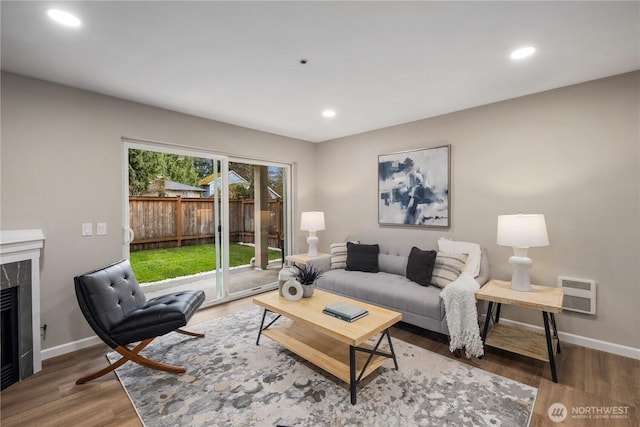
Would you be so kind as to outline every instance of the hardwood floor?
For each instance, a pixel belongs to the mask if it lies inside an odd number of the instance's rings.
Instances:
[[[461,358],[456,360],[537,387],[539,391],[530,426],[640,426],[640,361],[568,344],[562,342],[562,352],[558,358],[559,384],[552,383],[549,365],[525,357],[490,349],[482,360]],[[85,385],[75,386],[75,379],[108,365],[104,354],[109,350],[107,346],[96,346],[44,361],[42,371],[24,381],[14,384],[1,393],[0,424],[5,427],[16,426],[142,426],[135,411],[114,373],[110,373]],[[404,324],[392,329],[392,336],[453,359],[443,336]],[[192,319],[191,324],[203,322],[254,307],[250,297],[201,310]],[[571,413],[572,407],[580,408],[597,407],[628,407],[629,418],[624,419],[573,419]],[[563,424],[552,423],[546,412],[552,403],[562,403],[570,412]]]

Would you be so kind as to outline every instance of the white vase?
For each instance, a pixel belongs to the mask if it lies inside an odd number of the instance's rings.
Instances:
[[[287,280],[283,286],[282,291],[283,295],[287,300],[292,301],[299,301],[303,296],[303,288],[301,284],[295,279],[291,278],[292,279]]]
[[[294,276],[295,272],[293,268],[289,268],[285,267],[279,273],[279,294],[282,298],[283,296],[283,288],[285,283]]]

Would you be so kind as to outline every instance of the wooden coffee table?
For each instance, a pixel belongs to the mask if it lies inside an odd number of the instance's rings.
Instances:
[[[388,359],[393,359],[397,371],[398,365],[391,341],[389,328],[402,319],[403,314],[316,289],[312,297],[293,302],[281,297],[277,291],[255,297],[252,302],[264,308],[262,320],[256,343],[258,346],[261,335],[265,335],[301,357],[350,384],[351,403],[356,405],[356,389],[360,381],[373,372]],[[339,301],[345,301],[367,309],[370,314],[351,323],[333,317],[321,312],[325,307]],[[386,336],[390,351],[380,351],[378,347]],[[375,346],[369,345],[366,341],[377,334],[381,334]],[[265,326],[267,312],[278,315]],[[282,315],[289,320],[275,323]]]

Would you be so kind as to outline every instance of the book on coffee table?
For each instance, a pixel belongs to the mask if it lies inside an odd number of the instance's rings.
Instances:
[[[336,302],[338,303],[331,304],[327,306],[323,309],[323,313],[330,315],[345,321],[352,322],[358,319],[367,315],[368,311],[361,307],[345,302]]]

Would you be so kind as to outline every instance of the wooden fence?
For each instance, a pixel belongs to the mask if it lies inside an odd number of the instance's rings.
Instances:
[[[134,239],[130,244],[130,251],[167,248],[198,244],[213,243],[215,238],[214,207],[214,199],[171,197],[133,197],[129,197],[129,224],[134,233]],[[254,200],[240,199],[229,200],[229,230],[231,242],[254,243]],[[281,243],[284,239],[282,223],[283,199],[268,199],[268,208],[270,215],[268,241],[269,247],[282,247]]]

